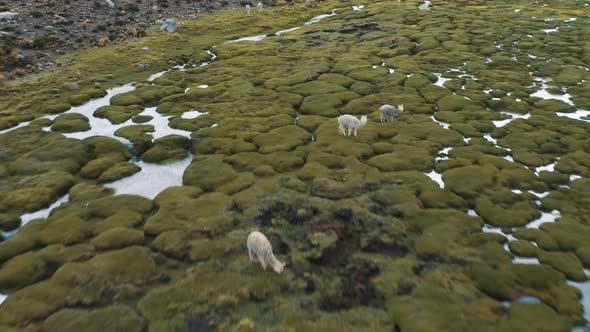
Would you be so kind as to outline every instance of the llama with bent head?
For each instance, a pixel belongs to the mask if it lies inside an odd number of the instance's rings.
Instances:
[[[274,255],[272,251],[272,247],[270,242],[265,235],[258,231],[254,231],[249,234],[247,240],[247,245],[250,261],[254,261],[254,255],[256,255],[265,271],[268,265],[270,265],[276,273],[281,273],[285,267],[286,263],[280,262]]]
[[[340,134],[350,136],[352,131],[354,134],[354,136],[357,136],[357,130],[362,127],[366,125],[367,121],[367,116],[363,115],[360,120],[353,116],[348,114],[345,114],[338,117],[338,121],[339,125],[338,130]],[[347,134],[345,130],[349,133]]]
[[[380,106],[380,111],[381,115],[380,120],[381,123],[388,122],[392,122],[394,118],[398,117],[403,111],[404,109],[403,104],[398,105],[397,108],[391,105],[386,105]]]

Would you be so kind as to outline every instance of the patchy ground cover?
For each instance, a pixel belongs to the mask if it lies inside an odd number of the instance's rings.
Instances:
[[[0,293],[8,295],[0,305],[0,331],[106,330],[119,331],[300,331],[565,331],[587,326],[590,310],[580,299],[588,284],[590,222],[587,204],[590,193],[590,49],[582,42],[590,37],[589,8],[578,2],[512,2],[436,1],[419,9],[420,2],[364,2],[365,8],[351,8],[359,3],[324,2],[314,9],[292,6],[266,10],[255,16],[229,10],[201,17],[167,36],[153,32],[141,41],[66,57],[63,67],[9,85],[0,99],[0,268]],[[255,228],[267,234],[279,259],[288,263],[280,276],[249,262],[244,239]],[[353,137],[338,136],[336,116],[343,114],[367,115],[370,121]],[[404,113],[391,124],[379,124],[381,104],[404,105]],[[170,69],[164,60],[172,56],[187,64]],[[137,63],[151,61],[153,72],[137,71]],[[267,37],[228,43],[249,35]],[[335,15],[309,21],[334,9]],[[276,36],[277,30],[302,27]],[[153,54],[139,50],[148,45]],[[80,90],[67,88],[75,82]]]

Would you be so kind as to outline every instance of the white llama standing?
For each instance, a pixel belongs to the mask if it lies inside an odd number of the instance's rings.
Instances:
[[[257,7],[259,13],[262,11],[263,7],[263,6],[262,2],[258,2]]]
[[[254,257],[252,256],[255,254],[259,260],[264,270],[266,270],[267,265],[270,265],[276,273],[281,273],[283,270],[286,263],[281,262],[275,257],[273,253],[271,244],[265,235],[258,231],[254,231],[249,234],[247,240],[247,245],[250,261],[253,261]]]
[[[398,117],[404,110],[403,104],[398,105],[397,108],[393,106],[385,104],[386,105],[384,105],[380,107],[380,111],[381,115],[380,120],[381,123],[388,122],[392,122],[394,118]]]
[[[357,135],[357,130],[367,124],[367,116],[363,115],[360,120],[353,116],[348,114],[345,114],[338,117],[338,121],[339,125],[338,130],[340,134],[349,136],[351,135],[352,131],[356,137]],[[348,135],[345,131],[346,130],[348,131]]]
[[[246,7],[246,11],[248,16],[250,15],[251,7],[248,3],[245,7]]]

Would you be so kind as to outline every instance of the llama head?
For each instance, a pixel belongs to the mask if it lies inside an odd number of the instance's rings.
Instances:
[[[281,262],[277,260],[276,259],[276,264],[273,265],[273,270],[277,273],[281,273],[286,265],[286,262]]]
[[[401,112],[405,111],[404,110],[404,106],[405,105],[402,104],[398,105],[398,110]]]
[[[364,115],[362,117],[361,115],[360,123],[361,127],[365,125],[366,125],[367,121],[367,117],[368,116]]]

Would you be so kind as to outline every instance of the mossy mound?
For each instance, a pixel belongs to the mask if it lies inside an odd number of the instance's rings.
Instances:
[[[217,187],[233,180],[237,175],[234,169],[228,164],[216,159],[208,158],[196,158],[187,168],[183,176],[183,184],[191,186],[195,186],[199,187],[205,191],[213,191]]]
[[[492,166],[473,166],[458,167],[444,172],[442,176],[447,187],[452,191],[465,198],[474,198],[485,189],[494,185],[498,169]]]
[[[98,236],[96,237],[90,242],[96,249],[101,250],[116,249],[143,243],[144,237],[143,231],[120,227],[114,227],[103,232]]]
[[[221,193],[210,193],[202,194],[201,190],[195,187],[188,187],[167,189],[156,198],[156,203],[160,208],[158,212],[148,219],[144,227],[145,231],[150,234],[160,234],[166,231],[177,230],[201,232],[204,234],[210,233],[215,234],[232,225],[234,220],[228,210],[231,200],[229,196]],[[178,201],[183,201],[182,208],[179,208]]]
[[[77,113],[69,113],[60,115],[55,119],[51,128],[53,131],[65,133],[70,133],[77,132],[86,131],[90,130],[89,120],[84,115]]]
[[[143,320],[134,310],[127,306],[121,305],[113,305],[104,308],[91,310],[73,309],[63,309],[51,315],[43,324],[43,330],[48,331],[54,331],[73,332],[83,330],[97,332],[103,331],[124,332],[137,332],[142,331],[144,324]]]
[[[366,161],[369,165],[377,167],[380,171],[391,171],[418,170],[424,172],[431,172],[433,165],[433,158],[427,150],[423,149],[417,149],[413,147],[405,145],[397,145],[393,146],[394,152],[376,156]]]
[[[98,108],[93,114],[95,117],[108,119],[112,124],[120,124],[125,122],[141,113],[145,109],[141,106],[137,105],[123,106],[109,105]],[[137,123],[142,123],[140,122],[133,121]]]
[[[302,145],[311,140],[310,134],[301,128],[293,125],[277,128],[272,130],[267,133],[254,137],[253,142],[258,148],[258,151],[262,153],[270,153],[280,151],[291,151],[296,147]]]
[[[168,135],[154,141],[152,147],[141,155],[141,157],[144,161],[149,162],[159,163],[182,159],[186,158],[191,144],[189,139],[183,136],[177,135]]]

